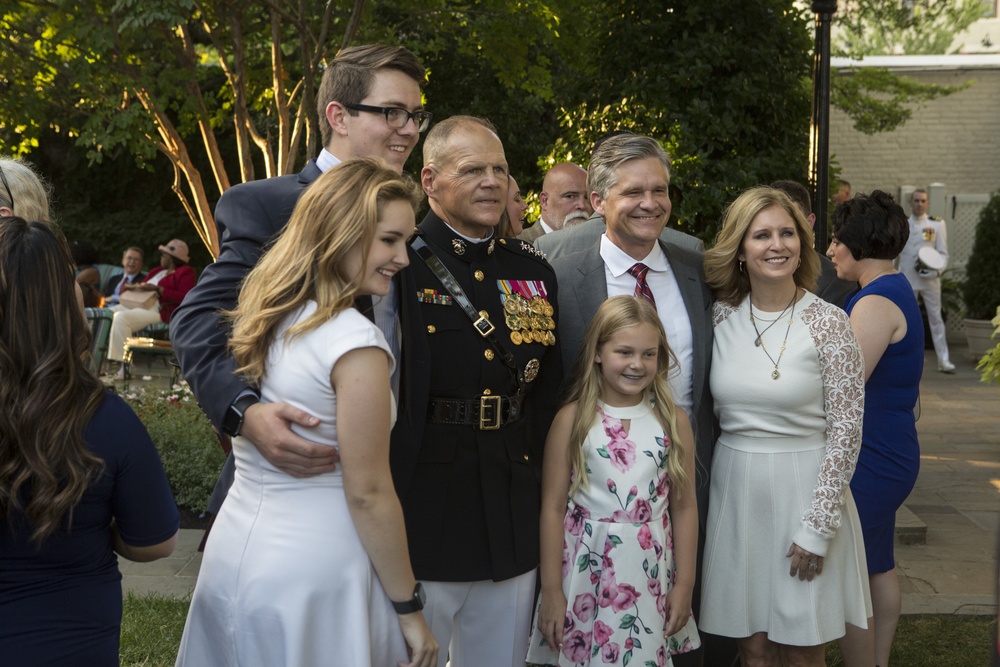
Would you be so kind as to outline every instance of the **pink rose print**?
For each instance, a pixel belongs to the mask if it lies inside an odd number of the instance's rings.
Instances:
[[[586,623],[593,617],[597,604],[596,597],[590,593],[586,593],[577,596],[573,605],[573,612],[580,621]]]
[[[626,472],[635,464],[636,456],[634,444],[627,440],[623,439],[613,439],[607,444],[606,448],[610,456],[610,463],[617,469],[622,472]]]
[[[610,642],[602,646],[601,653],[602,661],[607,664],[612,664],[617,662],[619,657],[620,648],[618,644],[613,642]]]
[[[659,617],[666,618],[665,595],[658,595],[656,598],[657,609]]]
[[[627,437],[627,435],[623,427],[621,420],[604,415],[602,418],[602,424],[606,435],[613,439],[623,439]]]
[[[669,494],[670,486],[670,480],[669,475],[665,471],[659,478],[656,488],[656,495],[660,498],[665,497]]]
[[[564,634],[572,632],[575,628],[575,622],[573,619],[571,614],[567,611],[564,622],[564,629],[563,627]]]
[[[630,650],[634,648],[634,641],[632,637],[628,637],[625,641],[624,645],[626,649],[626,650]]]
[[[576,505],[566,514],[564,521],[564,530],[575,536],[579,536],[583,529],[585,520],[590,518],[591,515],[589,509]]]
[[[653,540],[649,526],[646,524],[641,527],[638,532],[638,541],[643,550],[648,550],[653,548]]]
[[[648,578],[647,581],[647,586],[649,593],[655,596],[659,596],[662,593],[660,580],[657,578]]]
[[[597,585],[599,578],[597,574],[591,571],[590,576],[590,581],[591,585]]]
[[[568,635],[564,635],[564,642],[562,652],[565,657],[573,663],[582,663],[588,660],[592,644],[591,639],[591,633],[584,633],[580,630],[576,630]]]
[[[605,567],[601,572],[599,581],[597,599],[599,607],[606,608],[611,606],[614,600],[618,595],[618,586],[615,580],[613,568]]]
[[[612,493],[616,493],[617,488],[615,482],[611,478],[607,478],[607,486],[608,490]]]
[[[603,646],[610,639],[613,634],[613,629],[608,625],[600,620],[596,620],[593,627],[593,642],[599,646]]]
[[[628,511],[618,510],[612,513],[612,519],[617,522],[636,523],[647,523],[652,517],[652,510],[647,500],[641,498],[636,500],[634,505]]]
[[[612,608],[616,611],[624,611],[632,607],[640,596],[638,592],[632,585],[623,583],[617,586],[617,593],[612,600]]]
[[[562,571],[562,579],[565,580],[568,576],[570,568],[570,555],[566,544],[564,542],[564,547],[563,551],[561,573]]]
[[[657,667],[665,667],[667,659],[667,655],[666,650],[662,645],[657,650],[656,654],[657,662]]]

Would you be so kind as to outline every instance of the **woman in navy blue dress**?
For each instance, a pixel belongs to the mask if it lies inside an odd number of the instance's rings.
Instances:
[[[919,468],[919,449],[914,414],[923,367],[924,351],[923,329],[918,305],[908,282],[891,264],[906,243],[910,231],[906,215],[890,195],[876,190],[870,195],[859,195],[839,205],[832,215],[833,239],[826,254],[834,261],[839,278],[860,283],[860,289],[847,297],[845,305],[865,358],[866,394],[862,446],[851,487],[858,509],[865,543],[874,615],[867,630],[852,628],[840,642],[846,665],[876,665],[886,667],[901,607],[901,597],[893,553],[895,514],[915,484]]]
[[[80,304],[81,290],[74,277],[70,251],[60,232],[48,223],[27,221],[18,217],[0,217],[0,664],[22,667],[75,666],[110,667],[119,665],[119,639],[122,610],[121,578],[115,553],[137,562],[169,556],[176,544],[179,516],[156,451],[139,419],[120,398],[107,392],[97,377],[86,368],[91,338]]]

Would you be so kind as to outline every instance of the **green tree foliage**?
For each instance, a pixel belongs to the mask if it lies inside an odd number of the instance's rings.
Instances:
[[[651,3],[640,0],[607,0],[591,3],[586,11],[588,65],[585,80],[563,90],[558,118],[564,132],[540,164],[546,165],[568,159],[586,165],[595,139],[612,130],[627,130],[657,137],[673,158],[671,190],[673,224],[707,239],[714,235],[725,205],[742,189],[781,178],[805,180],[810,104],[810,44],[805,14],[782,0],[693,2],[675,1]]]
[[[988,320],[995,316],[1000,305],[1000,238],[1000,191],[996,191],[991,197],[987,205],[981,210],[971,254],[967,263],[963,285],[963,298],[967,318]]]
[[[833,55],[855,58],[882,55],[946,55],[957,34],[965,30],[984,13],[981,0],[860,0],[834,15],[839,37],[832,46]],[[855,129],[868,135],[897,129],[912,117],[913,106],[961,91],[969,85],[946,86],[920,83],[910,77],[892,73],[884,68],[861,68],[832,78],[831,86],[831,103],[854,119]]]

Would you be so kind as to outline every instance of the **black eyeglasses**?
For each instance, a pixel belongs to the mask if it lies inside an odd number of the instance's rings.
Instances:
[[[360,104],[348,104],[344,106],[351,110],[383,114],[388,126],[395,129],[402,129],[412,118],[417,128],[418,132],[424,132],[429,126],[432,116],[430,112],[422,111],[410,112],[405,109],[396,107],[383,107]]]
[[[12,193],[8,182],[3,170],[2,165],[0,165],[0,178],[3,184],[10,202],[10,208],[13,214],[14,205],[14,201]]]

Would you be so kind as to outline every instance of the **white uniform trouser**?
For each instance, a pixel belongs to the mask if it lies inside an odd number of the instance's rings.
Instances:
[[[946,338],[946,331],[941,312],[941,294],[940,281],[926,286],[914,288],[914,294],[922,297],[927,315],[933,343],[939,366],[950,364],[949,353]]]
[[[450,667],[524,667],[533,609],[536,571],[532,571],[504,581],[446,582],[422,581],[426,595],[424,615],[440,647],[438,667],[445,667],[450,653]]]
[[[151,324],[162,322],[159,311],[160,307],[158,303],[152,309],[142,309],[136,308],[128,309],[120,305],[115,306],[110,309],[114,312],[110,336],[108,358],[119,362],[123,360],[125,339],[137,331]]]

